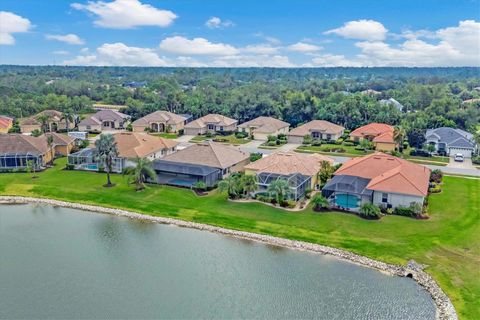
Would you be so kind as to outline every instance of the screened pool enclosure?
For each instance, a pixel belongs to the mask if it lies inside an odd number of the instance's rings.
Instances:
[[[0,155],[0,170],[22,170],[27,168],[28,161],[30,161],[36,170],[41,169],[44,165],[44,160],[42,155],[35,154],[29,153],[4,153]]]
[[[287,198],[297,201],[305,195],[306,189],[310,188],[312,181],[310,176],[303,175],[299,173],[296,173],[288,175],[284,175],[272,173],[265,172],[261,172],[257,174],[259,188],[258,192],[262,193],[266,191],[269,185],[274,181],[278,179],[283,179],[287,181],[290,189],[290,193]]]
[[[79,151],[68,156],[68,164],[73,165],[76,170],[98,171],[101,169],[105,170],[105,162],[95,156],[95,149],[90,148],[86,148]],[[117,173],[121,173],[125,166],[125,158],[115,157],[117,158],[113,158],[112,167],[112,172]]]
[[[327,198],[331,206],[345,210],[357,211],[360,207],[362,203],[368,202],[372,202],[373,191],[365,188],[371,180],[355,176],[341,175],[338,176],[334,176],[322,189],[322,195]]]

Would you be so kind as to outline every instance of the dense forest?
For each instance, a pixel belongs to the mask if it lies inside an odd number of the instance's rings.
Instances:
[[[54,109],[81,114],[91,112],[92,104],[99,103],[126,105],[124,112],[130,114],[135,119],[156,110],[167,110],[178,113],[188,113],[196,117],[211,113],[219,113],[236,118],[241,122],[262,115],[272,116],[285,120],[294,126],[317,118],[331,121],[352,129],[370,122],[383,122],[395,125],[401,125],[408,131],[445,126],[452,126],[475,132],[480,122],[480,68],[317,68],[313,69],[247,68],[148,68],[126,67],[72,67],[50,66],[0,66],[0,114],[22,118],[46,109]],[[379,102],[392,97],[403,105],[402,111],[391,104]],[[124,85],[132,82],[144,84],[134,88]]]

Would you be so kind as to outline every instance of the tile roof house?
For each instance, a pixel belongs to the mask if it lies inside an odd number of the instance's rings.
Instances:
[[[322,194],[328,199],[333,206],[354,211],[358,211],[362,203],[369,202],[387,208],[394,208],[400,206],[408,206],[413,202],[423,205],[424,200],[428,193],[430,170],[424,166],[410,162],[406,160],[382,153],[377,152],[373,154],[353,159],[348,161],[334,173],[334,177],[326,184],[322,190]]]
[[[289,198],[297,200],[304,196],[307,189],[314,189],[318,183],[318,174],[320,170],[322,161],[326,161],[332,164],[334,159],[318,154],[305,154],[293,152],[277,152],[266,156],[256,161],[245,166],[245,174],[253,174],[257,176],[258,182],[258,192],[264,192],[272,182],[278,179],[284,179],[288,181],[290,188],[290,193]]]
[[[266,141],[269,135],[276,136],[280,134],[284,134],[288,133],[290,124],[286,122],[270,117],[261,116],[252,120],[242,123],[238,127],[241,131],[246,132],[256,140],[261,140]]]
[[[218,114],[209,114],[190,122],[185,125],[185,135],[200,135],[205,134],[208,132],[214,133],[215,132],[232,132],[236,130],[238,121],[234,119]]]
[[[458,153],[462,154],[466,157],[471,157],[477,147],[476,143],[472,134],[463,130],[447,127],[442,127],[435,129],[428,129],[425,136],[426,138],[426,143],[430,144],[435,146],[435,151],[439,153],[444,153],[450,156],[452,156]]]
[[[152,160],[159,159],[176,152],[178,143],[175,141],[150,135],[146,133],[126,132],[120,132],[113,135],[117,145],[118,157],[114,159],[113,172],[121,173],[125,168],[135,166],[134,159],[139,158],[146,158]],[[98,171],[103,165],[94,156],[95,151],[94,148],[86,148],[74,154],[71,154],[68,158],[68,163],[74,166],[75,169],[80,170]]]
[[[362,139],[366,139],[373,142],[375,149],[379,151],[391,151],[395,150],[396,144],[394,140],[394,127],[387,124],[381,123],[371,123],[364,126],[358,128],[351,132],[350,136],[354,141],[358,142],[362,140]]]
[[[210,141],[198,144],[195,144],[159,160],[154,161],[154,167],[158,176],[157,183],[188,187],[193,186],[196,182],[201,181],[205,183],[208,187],[213,187],[222,179],[232,173],[243,171],[245,165],[249,163],[249,154],[241,151],[233,147]]]
[[[47,137],[47,139],[50,135],[52,138],[52,143],[54,147],[54,151],[55,155],[68,156],[74,147],[75,145],[75,138],[66,135],[53,132],[48,132],[41,136],[42,137]]]
[[[101,110],[89,117],[81,121],[78,125],[79,131],[92,132],[101,132],[107,130],[112,130],[125,129],[131,117],[127,115],[115,110],[107,109],[105,110]]]
[[[290,143],[295,143],[302,144],[304,136],[309,135],[314,139],[329,140],[336,140],[342,136],[344,132],[345,128],[344,127],[330,122],[325,120],[314,120],[299,126],[291,130],[287,134],[289,144]]]
[[[49,118],[47,126],[46,131],[55,132],[59,130],[66,130],[66,121],[63,117],[63,113],[55,110],[45,110],[35,115],[21,120],[20,119],[19,123],[22,133],[30,133],[35,130],[42,131],[42,124],[39,118],[44,115],[48,116]]]
[[[136,120],[132,124],[132,128],[134,132],[143,132],[147,130],[154,132],[170,132],[175,133],[179,131],[184,129],[184,126],[187,119],[183,116],[179,115],[166,111],[156,111]]]
[[[9,117],[0,115],[0,133],[8,133],[8,132],[13,126],[13,119]]]

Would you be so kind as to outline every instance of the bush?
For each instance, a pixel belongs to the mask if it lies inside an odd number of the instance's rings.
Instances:
[[[215,134],[211,132],[208,132],[204,135],[208,138],[211,138],[215,136]]]
[[[421,205],[415,202],[413,202],[407,207],[403,206],[399,206],[394,209],[394,214],[404,216],[413,217],[417,217],[417,218],[422,216],[422,211],[423,209]]]
[[[74,165],[72,164],[68,164],[67,162],[65,169],[68,170],[74,170]]]
[[[267,146],[276,146],[277,145],[276,141],[268,141],[267,144]]]
[[[243,139],[247,137],[248,135],[248,133],[246,132],[236,132],[235,135],[236,138],[239,139]]]
[[[477,157],[472,157],[472,163],[478,165],[480,165],[480,156],[475,156]]]
[[[178,129],[178,136],[183,136],[184,134],[184,129],[180,129],[179,131]]]
[[[381,212],[380,208],[376,205],[371,203],[366,203],[362,204],[359,211],[359,215],[364,218],[369,219],[379,219],[381,216]]]
[[[352,142],[348,141],[344,141],[343,144],[345,146],[353,146],[356,145]]]
[[[432,193],[437,193],[441,192],[441,185],[436,183],[432,183],[430,187],[429,188],[429,192]]]
[[[213,140],[213,141],[218,142],[223,142],[221,143],[225,142],[228,142],[229,140],[227,138],[219,137],[215,137]]]
[[[282,134],[278,134],[277,138],[280,140],[285,140],[286,142],[287,138],[286,134],[280,133]]]
[[[278,138],[273,135],[268,135],[267,137],[267,141],[271,142],[272,141],[276,141],[277,139]]]
[[[336,140],[336,144],[340,145],[341,144],[343,143],[345,139],[341,137]]]
[[[432,156],[429,152],[424,150],[418,149],[413,149],[415,150],[411,150],[410,153],[411,156],[415,156],[430,157]]]
[[[437,169],[433,170],[432,169],[430,176],[430,182],[434,182],[438,184],[442,182],[443,178],[443,174],[441,170]]]
[[[132,132],[133,130],[132,125],[130,122],[126,127],[126,131]]]
[[[254,162],[262,158],[262,154],[260,153],[251,153],[250,156],[250,162]]]
[[[305,145],[310,145],[312,142],[312,137],[309,135],[305,135],[303,138],[303,142],[301,142]]]
[[[311,144],[313,145],[311,146],[320,146],[322,145],[322,141],[317,139],[316,139],[314,140],[313,140]]]

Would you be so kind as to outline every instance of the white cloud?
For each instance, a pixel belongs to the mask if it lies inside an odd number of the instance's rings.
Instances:
[[[223,20],[218,17],[212,17],[206,21],[205,24],[208,28],[213,29],[218,28],[222,28],[234,26],[234,24],[232,21],[228,20]]]
[[[345,38],[352,39],[367,40],[369,41],[384,40],[387,34],[388,30],[384,27],[382,23],[373,20],[369,20],[361,19],[363,20],[351,21],[347,22],[341,27],[324,32],[324,34],[335,34]]]
[[[257,44],[255,45],[248,45],[244,48],[241,49],[241,51],[249,53],[260,54],[273,54],[277,53],[279,49],[278,47],[274,47],[269,44]]]
[[[74,45],[80,45],[84,44],[84,40],[83,40],[76,35],[74,34],[58,35],[54,35],[48,34],[44,36],[46,37],[45,38],[49,40],[55,40],[63,42]]]
[[[122,43],[106,43],[96,49],[95,53],[80,55],[73,59],[64,61],[64,64],[69,65],[84,65],[107,66],[167,66],[167,62],[158,55],[154,49],[134,47],[130,47]]]
[[[312,59],[312,63],[314,66],[321,67],[341,67],[339,66],[348,67],[346,66],[354,67],[358,67],[362,65],[358,62],[350,60],[343,55],[324,54],[322,55],[317,55]]]
[[[177,17],[177,15],[171,11],[156,8],[148,4],[143,4],[138,0],[115,0],[111,2],[97,1],[90,1],[86,4],[75,3],[71,4],[71,7],[78,10],[86,11],[96,16],[94,24],[101,27],[119,29],[127,29],[142,26],[151,26],[168,27]]]
[[[58,51],[53,51],[53,54],[56,55],[68,55],[69,53],[69,51],[61,50],[56,50]]]
[[[303,42],[298,42],[296,43],[291,45],[286,48],[291,51],[292,51],[308,53],[309,52],[314,52],[318,51],[322,49],[322,47],[315,45]]]
[[[12,34],[17,33],[21,33],[28,32],[31,27],[32,27],[31,22],[27,19],[13,13],[12,12],[0,11],[0,45],[12,45],[16,42]]]
[[[196,38],[190,39],[180,36],[176,36],[172,37],[169,37],[162,40],[159,47],[164,51],[176,54],[185,55],[232,55],[237,54],[238,50],[234,47],[228,44],[220,43],[214,43],[204,38]]]

